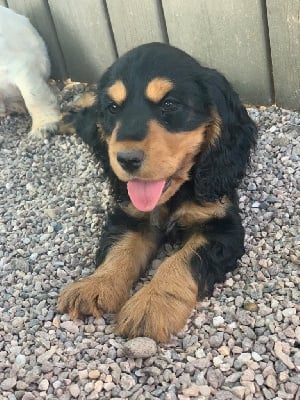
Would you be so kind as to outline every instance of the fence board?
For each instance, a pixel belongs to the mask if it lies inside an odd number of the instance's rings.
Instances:
[[[63,57],[57,38],[55,30],[48,5],[46,0],[8,0],[8,6],[12,9],[21,14],[27,16],[43,38],[46,43],[51,63],[51,77],[58,79],[62,79],[66,77],[66,72]]]
[[[161,23],[160,7],[157,1],[151,0],[107,0],[107,6],[111,22],[118,53],[120,55],[121,55],[130,49],[138,45],[149,42],[158,41],[165,41],[164,28],[162,22]]]
[[[73,0],[64,1],[58,0],[49,0],[49,4],[58,36],[65,58],[67,68],[69,75],[73,80],[87,82],[96,82],[105,69],[112,63],[116,56],[104,5],[100,0],[87,0],[83,1]]]
[[[288,0],[284,1],[272,0],[267,0],[267,4],[269,31],[274,79],[275,93],[276,103],[283,107],[296,109],[300,110],[300,5],[299,0]]]
[[[270,104],[272,100],[270,69],[268,62],[268,56],[267,39],[265,34],[262,5],[260,0],[191,0],[183,2],[182,0],[162,0],[170,43],[183,49],[199,60],[205,65],[220,70],[232,83],[244,101],[256,104]]]

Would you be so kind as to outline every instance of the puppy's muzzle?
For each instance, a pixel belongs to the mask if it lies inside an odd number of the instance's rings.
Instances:
[[[143,162],[145,156],[143,151],[141,150],[131,150],[133,151],[119,152],[117,154],[117,159],[119,163],[125,171],[131,173],[137,171],[141,166]]]

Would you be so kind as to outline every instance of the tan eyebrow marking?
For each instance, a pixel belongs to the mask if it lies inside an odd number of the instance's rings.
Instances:
[[[124,84],[121,80],[117,80],[113,85],[108,88],[107,87],[107,92],[110,97],[113,101],[119,105],[121,105],[125,100],[127,96],[127,92],[126,88]]]
[[[158,77],[150,81],[147,86],[145,92],[147,98],[153,102],[157,103],[161,101],[164,97],[174,86],[172,82],[166,78]]]

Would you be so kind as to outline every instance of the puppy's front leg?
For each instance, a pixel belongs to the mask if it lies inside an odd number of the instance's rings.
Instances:
[[[157,246],[153,235],[142,224],[139,231],[138,221],[134,224],[136,229],[127,228],[128,218],[125,213],[117,218],[113,214],[104,230],[100,251],[103,260],[97,270],[91,275],[67,286],[60,295],[58,302],[58,311],[64,313],[69,313],[71,318],[75,319],[83,315],[92,315],[96,317],[100,317],[104,311],[113,312],[117,312],[121,308],[128,298],[132,286],[146,267]],[[118,220],[118,224],[114,223]]]
[[[206,244],[205,238],[199,234],[191,237],[182,248],[163,262],[154,276],[151,282],[136,293],[124,306],[119,313],[117,323],[117,332],[122,335],[130,337],[143,336],[148,336],[159,342],[167,342],[171,334],[180,331],[184,326],[192,310],[196,306],[198,291],[198,286],[192,274],[190,266],[191,258],[195,254],[198,247]]]

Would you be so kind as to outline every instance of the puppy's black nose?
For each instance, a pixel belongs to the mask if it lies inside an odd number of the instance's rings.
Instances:
[[[117,159],[119,163],[125,171],[129,172],[133,172],[138,169],[139,169],[144,159],[144,152],[141,150],[132,150],[134,151],[118,152],[117,155]]]

